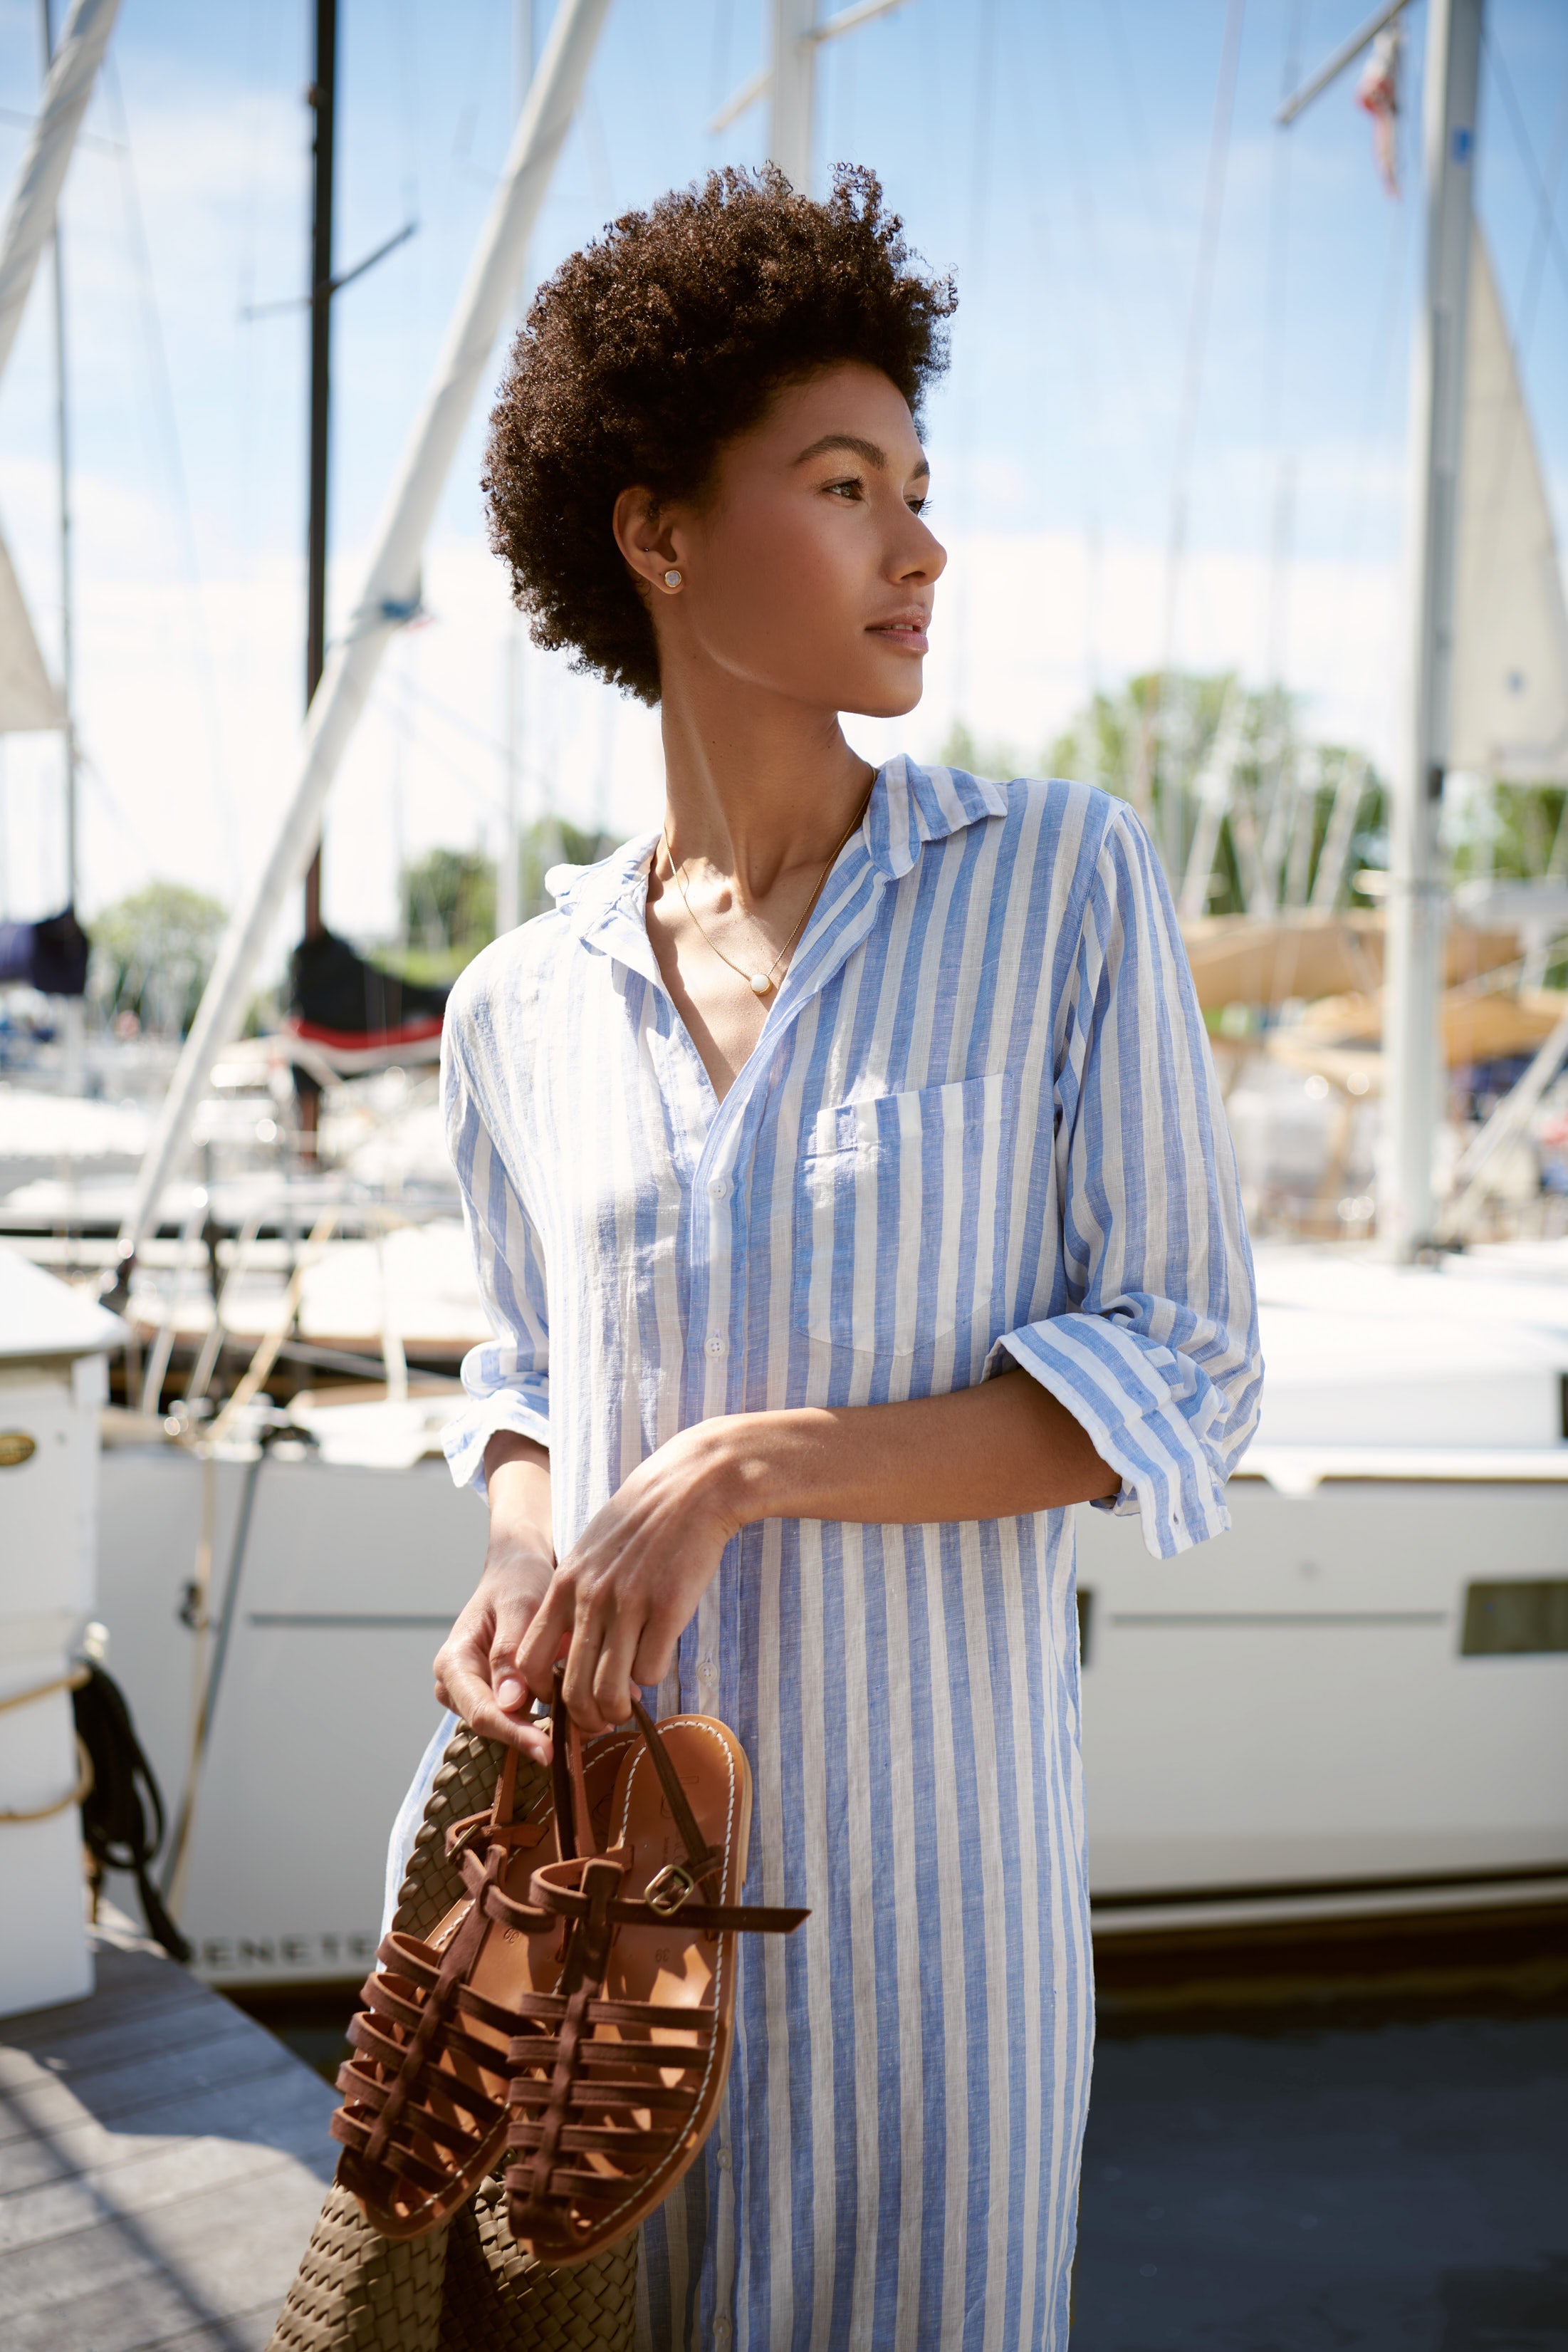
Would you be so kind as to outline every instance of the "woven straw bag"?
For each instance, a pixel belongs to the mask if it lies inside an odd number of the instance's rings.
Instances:
[[[268,2346],[268,2352],[632,2352],[638,2240],[634,2233],[593,2261],[556,2268],[536,2263],[515,2243],[507,2224],[505,2196],[498,2173],[488,2179],[451,2225],[408,2242],[384,2240],[366,2221],[353,2195],[331,2187]],[[459,1726],[435,1777],[400,1896],[394,1925],[404,1932],[424,1937],[465,1890],[444,1849],[447,1825],[489,1808],[499,1774],[502,1748]],[[518,1776],[534,1771],[542,1786],[545,1769],[523,1764]]]

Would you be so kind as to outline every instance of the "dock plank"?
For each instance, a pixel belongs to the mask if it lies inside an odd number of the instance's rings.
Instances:
[[[316,2215],[334,2153],[326,2130],[333,2093],[270,2035],[162,1956],[111,1932],[99,1940],[99,1989],[93,1999],[0,2023],[0,2301],[5,2352],[262,2352]]]
[[[71,2176],[91,2177],[192,2138],[221,2138],[234,2122],[236,2090],[243,2098],[246,2130],[256,2142],[298,2155],[326,2179],[336,2151],[326,2137],[329,2098],[314,2116],[303,2114],[297,2083],[290,2073],[274,2070],[193,2094],[181,2090],[136,2111],[133,2129],[113,2127],[88,2116],[49,2134],[10,2143],[0,2164],[0,2199]]]
[[[223,2185],[234,2188],[296,2161],[307,2164],[316,2147],[305,2143],[292,2152],[207,2137],[171,2138],[97,2168],[69,2174],[0,2198],[0,2255],[12,2249],[49,2242],[120,2214],[145,2214],[172,2200]],[[300,2143],[318,2141],[319,2133],[299,2133]]]

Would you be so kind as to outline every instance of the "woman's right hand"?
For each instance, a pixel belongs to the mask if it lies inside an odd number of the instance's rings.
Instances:
[[[548,1730],[530,1718],[531,1697],[517,1668],[517,1654],[554,1574],[555,1559],[549,1531],[549,1459],[544,1448],[511,1435],[498,1435],[486,1449],[486,1474],[491,1516],[489,1542],[481,1579],[434,1659],[435,1696],[481,1736],[511,1744],[534,1761],[548,1764],[551,1751]]]

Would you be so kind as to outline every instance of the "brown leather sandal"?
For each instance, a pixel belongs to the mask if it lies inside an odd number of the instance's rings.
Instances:
[[[790,1933],[810,1915],[806,1909],[741,1906],[751,1807],[750,1773],[742,1746],[726,1725],[704,1715],[653,1721],[632,1701],[641,1742],[622,1756],[612,1799],[609,1851],[566,1853],[569,1821],[591,1826],[587,1808],[574,1808],[564,1759],[570,1746],[557,1675],[557,1818],[562,1858],[534,1872],[528,1910],[492,1895],[491,1910],[512,1916],[536,1950],[545,1932],[557,1931],[559,1959],[549,1980],[536,1960],[537,1989],[510,1996],[519,2017],[510,2047],[509,2216],[513,2236],[551,2266],[590,2260],[634,2228],[668,2193],[696,2157],[718,2112],[733,2045],[737,1932]]]
[[[518,1752],[508,1749],[490,1811],[454,1823],[445,1841],[468,1891],[424,1938],[395,1931],[383,1940],[348,2037],[355,2052],[337,2077],[345,2102],[331,2119],[330,2131],[344,2145],[338,2179],[358,2199],[371,2226],[391,2240],[414,2239],[454,2218],[501,2158],[507,2132],[507,2046],[517,2027],[517,1999],[554,1981],[557,1968],[541,1947],[517,1936],[512,1916],[530,1874],[549,1848],[564,1778],[569,1783],[567,1812],[607,1833],[620,1768],[636,1736],[624,1729],[569,1748],[557,1725],[557,1769],[518,1817],[515,1811]],[[576,1853],[570,1826],[558,1853]],[[533,1909],[535,1927],[559,1924]]]

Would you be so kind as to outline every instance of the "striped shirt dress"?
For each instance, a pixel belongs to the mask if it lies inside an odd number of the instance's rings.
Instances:
[[[721,1104],[662,982],[644,928],[652,837],[565,876],[555,908],[486,950],[453,992],[443,1057],[447,1131],[496,1339],[465,1360],[469,1402],[446,1436],[455,1479],[482,1488],[485,1444],[504,1428],[549,1445],[558,1554],[648,1453],[699,1418],[765,1408],[873,1403],[946,1392],[1020,1366],[1076,1415],[1123,1483],[1109,1509],[1137,1519],[1150,1552],[1170,1557],[1227,1528],[1225,1484],[1255,1425],[1261,1379],[1251,1266],[1225,1117],[1168,892],[1136,815],[1101,791],[1065,782],[995,783],[895,758],[878,773],[862,827],[839,856],[746,1066]],[[638,2340],[650,2352],[1003,2352],[1064,2346],[1093,2021],[1071,1511],[911,1528],[765,1520],[729,1543],[656,1705],[720,1715],[745,1743],[756,1782],[747,1899],[811,1906],[790,1939],[740,1937],[735,2057],[721,2116],[698,2161],[643,2231]],[[395,1869],[452,1721],[446,1719],[399,1820]]]

